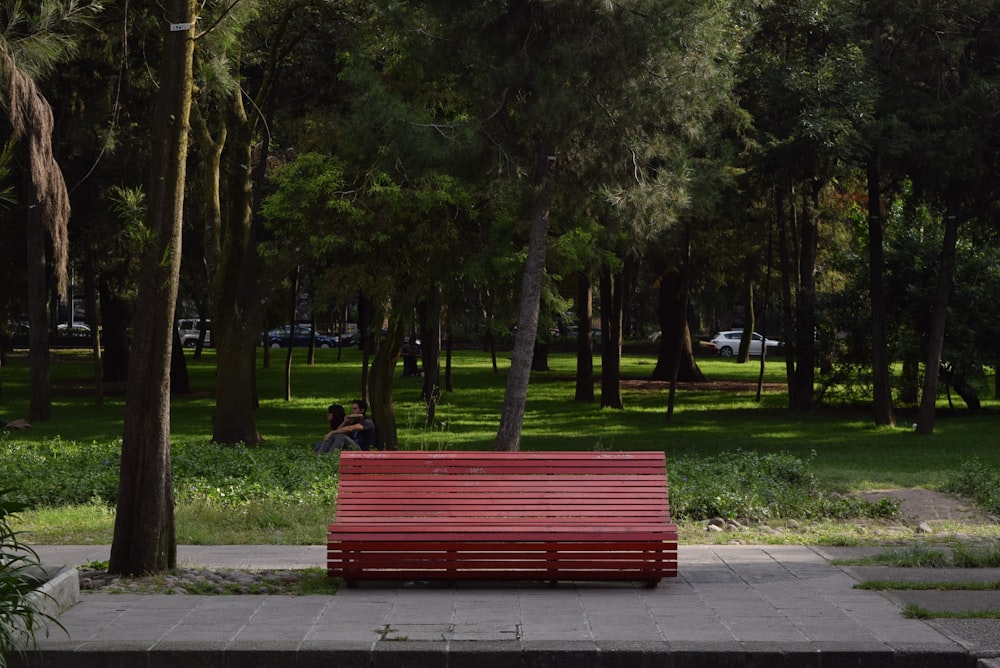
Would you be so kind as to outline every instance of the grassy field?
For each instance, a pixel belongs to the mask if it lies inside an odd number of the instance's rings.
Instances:
[[[913,434],[911,412],[898,410],[899,428],[874,428],[869,406],[822,406],[805,416],[787,410],[782,359],[771,360],[765,377],[768,389],[759,403],[747,383],[755,382],[760,366],[713,358],[699,361],[713,385],[679,390],[673,419],[666,419],[667,386],[647,381],[656,360],[648,356],[627,356],[623,362],[625,410],[619,411],[573,401],[574,356],[559,354],[550,358],[551,371],[532,376],[522,440],[523,450],[664,450],[670,460],[706,458],[728,452],[786,453],[803,460],[824,489],[846,491],[901,486],[939,487],[964,463],[976,457],[985,467],[1000,468],[1000,450],[994,447],[1000,405],[994,397],[985,398],[982,412],[950,411],[942,397],[942,414],[931,437]],[[332,473],[310,453],[312,444],[325,432],[325,407],[332,402],[347,404],[360,393],[360,354],[355,350],[318,350],[316,365],[307,365],[305,349],[294,350],[291,401],[284,401],[284,351],[275,351],[269,368],[257,367],[261,407],[257,414],[258,428],[268,443],[250,455],[265,461],[280,460],[316,476],[306,484],[321,488]],[[401,449],[491,449],[503,398],[505,359],[501,359],[501,373],[494,373],[487,353],[461,350],[454,359],[453,392],[442,392],[435,426],[425,430],[420,378],[397,378],[394,397]],[[83,351],[56,351],[53,360],[53,419],[35,424],[32,430],[4,434],[5,445],[23,444],[23,449],[80,449],[108,462],[108,450],[120,439],[124,409],[122,387],[108,387],[103,405],[94,405],[90,360]],[[230,501],[177,503],[179,542],[209,542],[220,539],[220,522],[231,523],[225,542],[321,542],[321,525],[329,510],[298,499],[276,505],[260,500],[230,506],[233,517],[220,519],[218,507]],[[197,361],[187,351],[193,394],[172,400],[171,439],[178,456],[217,449],[210,444],[215,362],[210,349]],[[107,540],[113,510],[97,502],[69,507],[44,508],[24,517],[37,542]],[[26,415],[27,373],[24,353],[13,353],[3,370],[0,415],[10,418]],[[32,481],[14,479],[0,487],[32,485]],[[234,449],[211,455],[224,464]]]

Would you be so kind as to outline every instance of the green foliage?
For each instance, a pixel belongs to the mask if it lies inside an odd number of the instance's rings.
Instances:
[[[25,509],[25,505],[10,499],[10,490],[0,490],[0,668],[6,668],[8,652],[21,649],[21,644],[25,639],[33,643],[35,629],[39,622],[49,621],[57,623],[52,617],[38,608],[38,598],[29,596],[45,582],[37,574],[39,564],[37,554],[19,540],[19,532],[12,530],[11,521],[17,513]]]
[[[1000,545],[994,544],[970,544],[959,542],[952,547],[951,561],[952,565],[959,568],[1000,568]],[[995,583],[996,588],[1000,588],[1000,583]]]
[[[966,496],[974,500],[992,514],[1000,514],[1000,472],[995,468],[988,467],[978,458],[974,458],[962,465],[958,472],[953,474],[945,486],[945,490]]]
[[[908,603],[905,607],[903,613],[904,617],[914,619],[940,619],[944,618],[951,619],[1000,619],[1000,611],[992,610],[964,611],[957,612],[949,611],[937,611],[928,609],[913,603]]]
[[[646,382],[656,360],[648,355],[627,355],[623,360],[625,410],[609,411],[574,400],[574,355],[554,352],[549,359],[552,371],[532,375],[522,450],[650,450],[666,451],[674,514],[680,519],[727,513],[731,516],[826,518],[892,515],[891,502],[873,506],[852,498],[810,500],[817,489],[844,492],[875,488],[942,485],[962,462],[981,455],[981,469],[1000,468],[1000,453],[980,447],[996,430],[991,413],[946,420],[931,440],[916,437],[909,429],[872,429],[867,412],[843,406],[790,417],[782,391],[765,390],[762,402],[753,401],[753,392],[734,389],[755,382],[758,367],[710,357],[698,361],[710,380],[732,385],[681,389],[674,419],[664,421],[666,387]],[[171,434],[178,542],[186,544],[245,543],[319,544],[335,506],[337,457],[314,457],[311,446],[329,428],[323,420],[328,403],[350,401],[360,375],[361,353],[356,350],[319,350],[313,366],[297,353],[292,370],[297,398],[285,401],[283,365],[258,369],[259,427],[268,442],[252,448],[210,445],[215,351],[208,348],[201,358],[186,357],[194,394],[171,399]],[[37,543],[109,542],[117,484],[122,408],[120,398],[111,392],[101,407],[75,389],[89,377],[91,361],[84,351],[57,351],[53,375],[59,419],[34,423],[34,429],[0,434],[0,478],[18,487],[16,500],[39,506],[21,515],[19,525]],[[401,449],[474,450],[490,448],[496,433],[496,408],[504,390],[504,373],[494,374],[488,352],[457,349],[453,361],[453,391],[442,393],[435,424],[427,429],[420,383],[400,379],[393,390]],[[5,397],[25,395],[28,382],[26,357],[9,353],[4,382]],[[780,383],[782,366],[769,364],[766,383]],[[11,399],[6,413],[19,414],[26,408]],[[983,489],[1000,487],[986,478]],[[713,511],[715,496],[725,502]]]
[[[814,476],[807,468],[805,462],[787,453],[764,454],[739,450],[708,457],[682,457],[671,462],[670,496],[673,515],[677,518],[702,520],[717,517],[755,521],[781,518],[858,517],[891,517],[898,513],[898,504],[891,501],[869,502],[857,499],[837,499],[824,496]]]
[[[313,457],[309,448],[296,449],[273,446],[253,448],[220,446],[215,444],[182,442],[173,446],[172,459],[175,497],[178,502],[200,502],[212,507],[237,508],[264,499],[279,505],[315,504],[321,506],[331,506],[336,496],[337,457]],[[0,479],[18,479],[23,483],[15,498],[22,503],[47,506],[96,503],[114,504],[117,496],[121,441],[85,444],[57,440],[38,443],[0,441]]]
[[[949,562],[947,556],[943,551],[918,544],[901,547],[893,547],[871,558],[871,562],[880,566],[926,568],[942,568],[947,566]]]
[[[113,504],[117,497],[121,441],[82,443],[55,438],[51,440],[33,443],[5,439],[0,442],[0,479],[18,481],[17,489],[11,492],[12,498],[29,506],[46,505],[64,505],[86,503],[94,500]]]

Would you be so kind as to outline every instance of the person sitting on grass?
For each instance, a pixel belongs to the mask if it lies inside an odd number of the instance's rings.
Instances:
[[[351,413],[346,416],[339,427],[330,431],[326,436],[320,447],[314,450],[318,453],[328,453],[338,450],[370,450],[376,443],[375,427],[373,421],[366,417],[367,402],[359,399],[351,403]]]
[[[346,412],[342,405],[337,404],[333,404],[328,407],[326,416],[330,431],[326,434],[322,440],[314,445],[314,453],[331,452],[333,448],[332,440],[338,428],[342,426],[346,417]]]

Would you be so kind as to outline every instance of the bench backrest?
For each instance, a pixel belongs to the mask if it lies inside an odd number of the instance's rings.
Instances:
[[[342,452],[340,459],[340,476],[337,521],[418,521],[422,518],[493,521],[504,518],[588,524],[657,524],[670,521],[664,453],[660,452],[446,452]]]

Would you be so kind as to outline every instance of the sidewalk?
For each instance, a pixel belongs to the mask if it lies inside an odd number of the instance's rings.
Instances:
[[[902,617],[900,597],[853,589],[858,579],[901,579],[896,569],[854,569],[831,566],[828,560],[860,554],[850,548],[816,548],[800,546],[680,546],[680,576],[663,581],[658,588],[612,583],[466,583],[451,587],[436,583],[363,584],[330,596],[227,596],[82,594],[80,602],[59,617],[70,637],[55,627],[26,658],[29,666],[290,666],[473,666],[477,668],[529,666],[580,668],[611,666],[711,667],[871,666],[1000,667],[1000,621],[923,622]],[[274,569],[324,566],[324,546],[181,546],[179,563],[213,568]],[[109,546],[40,546],[37,551],[45,564],[76,564],[108,558]],[[1000,593],[982,604],[996,608]],[[998,581],[1000,572],[978,574]],[[924,600],[925,608],[944,609]]]

